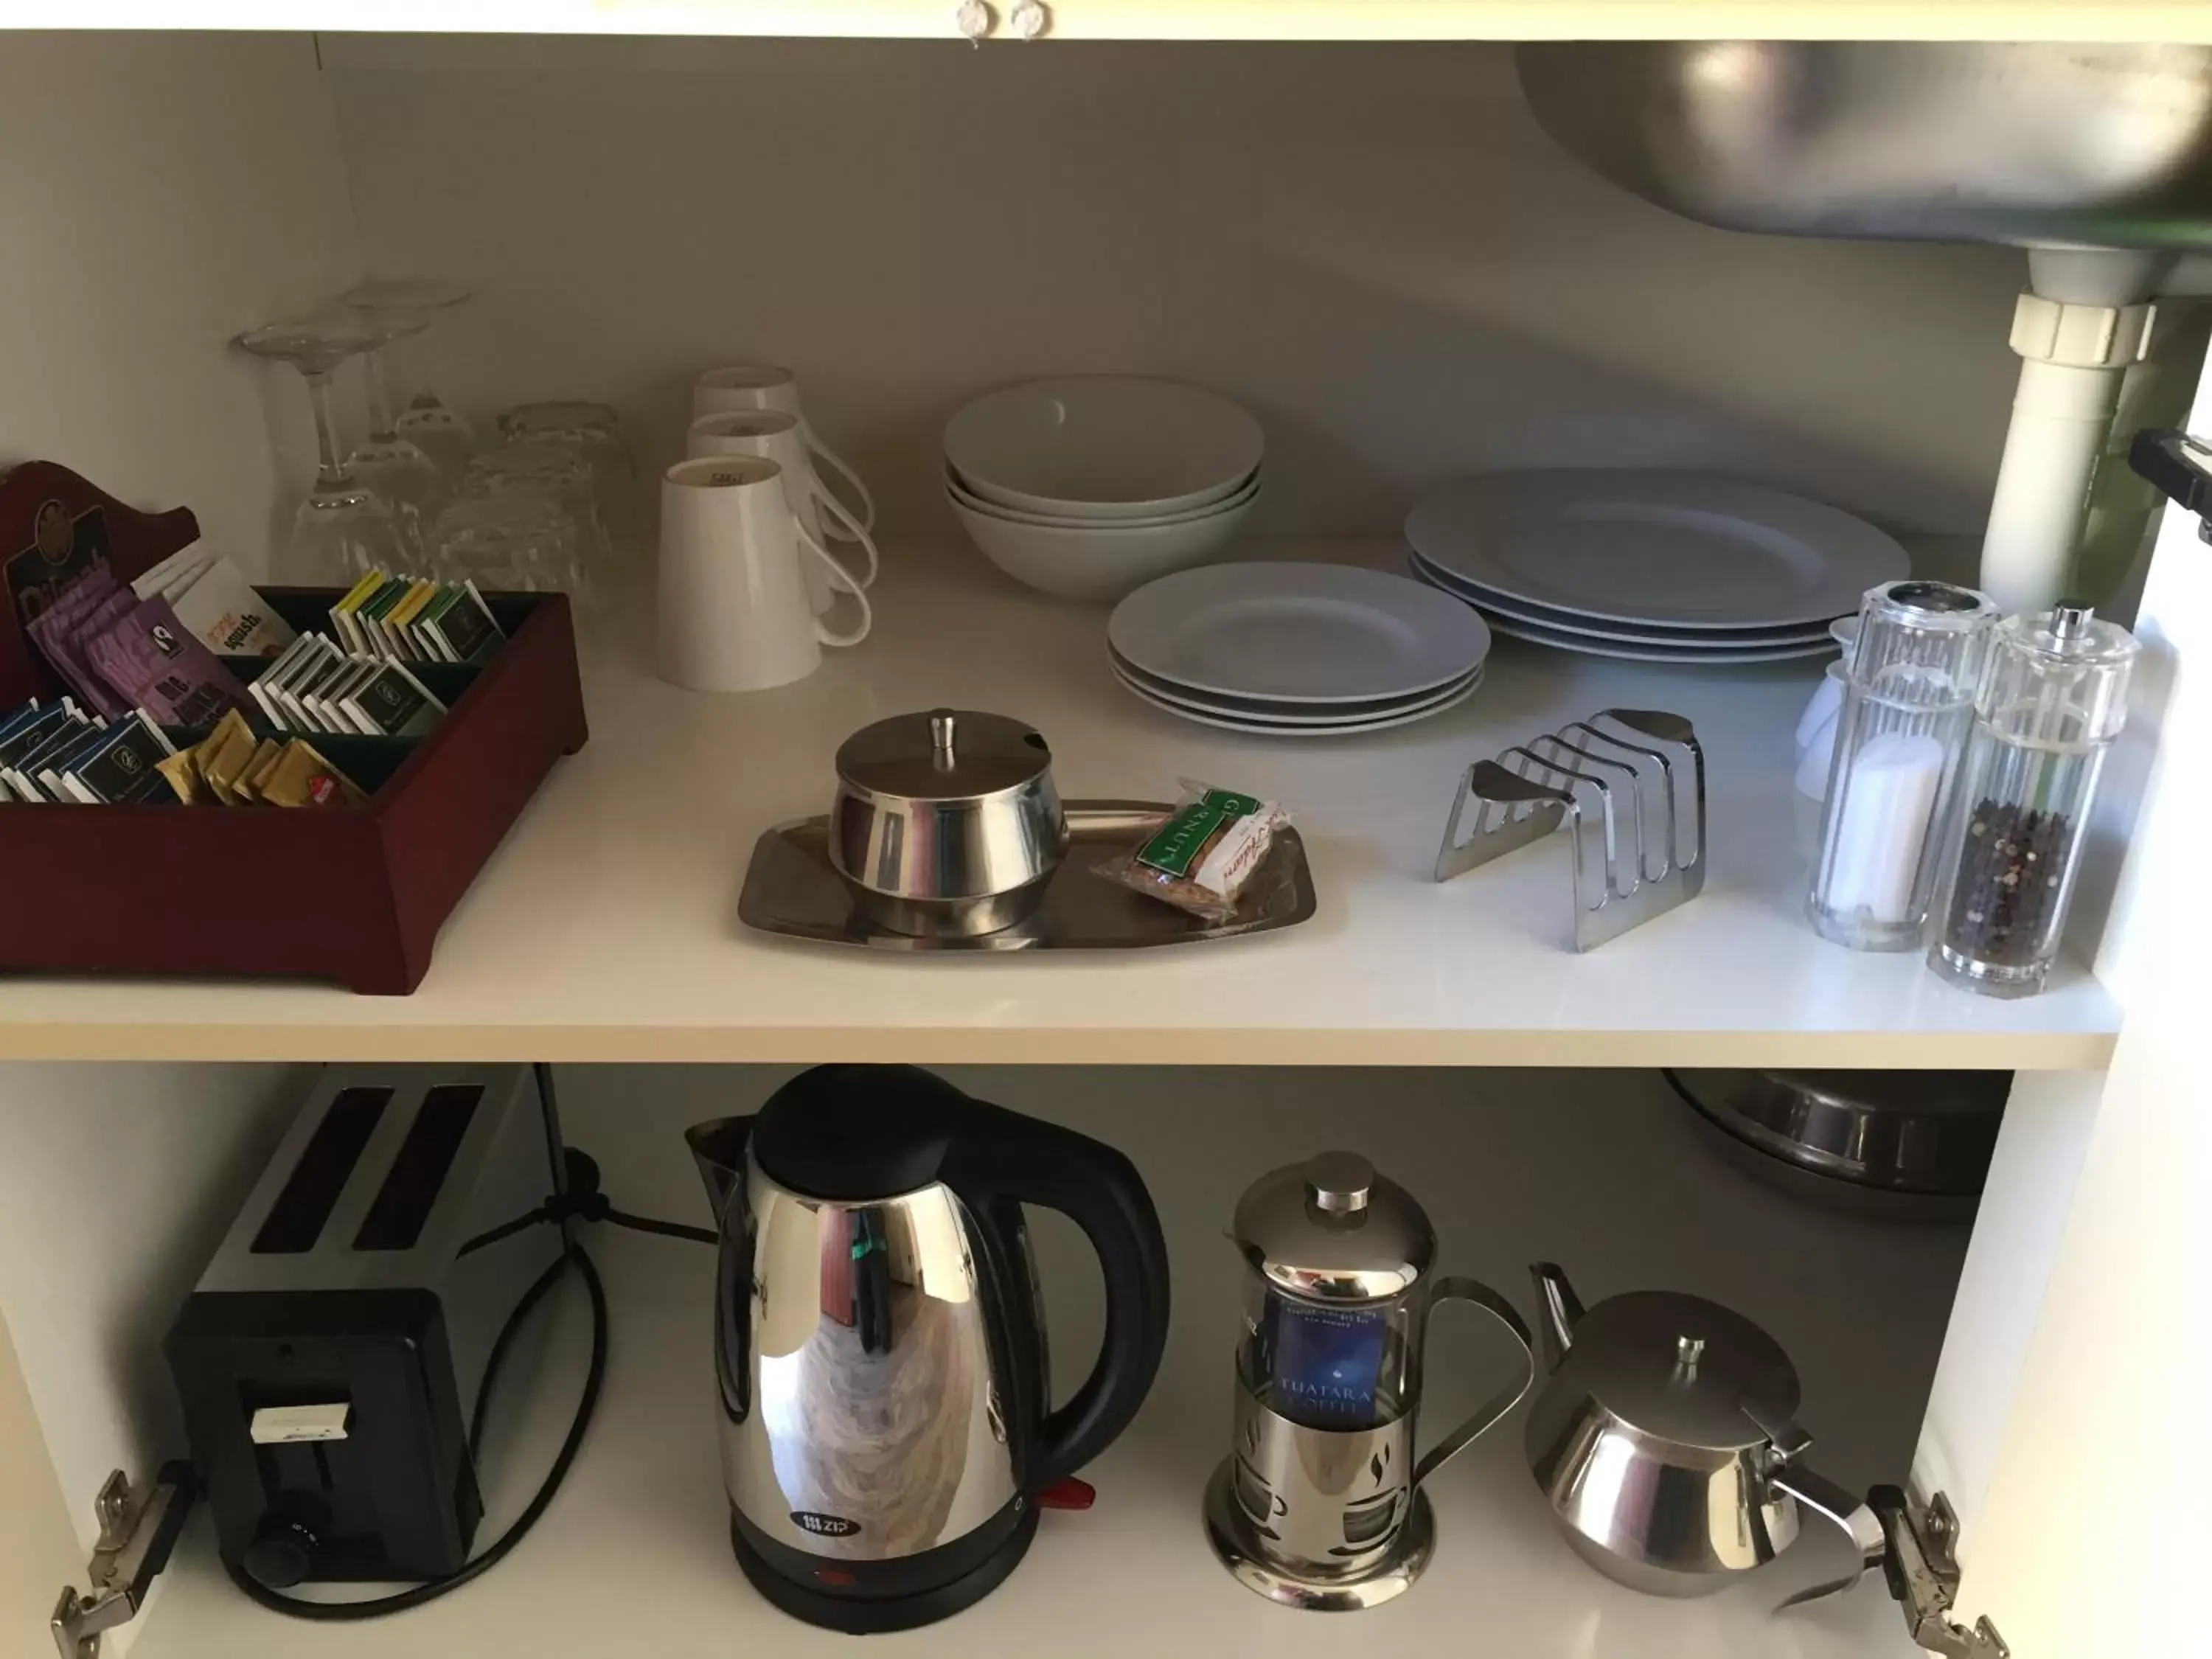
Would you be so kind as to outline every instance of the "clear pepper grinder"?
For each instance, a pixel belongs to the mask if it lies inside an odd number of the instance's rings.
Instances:
[[[1993,601],[1978,591],[1928,580],[1905,580],[1879,586],[1867,593],[1845,681],[1808,909],[1814,929],[1834,942],[1863,951],[1921,949],[1938,869],[1938,836],[1972,725],[1977,692],[1998,613]]]
[[[2128,685],[2140,644],[2127,630],[2080,607],[2008,618],[1997,629],[1945,856],[1949,869],[1929,962],[1944,978],[1987,995],[2019,998],[2039,993],[2057,956],[2079,866],[2086,824],[2106,753],[2125,723]]]

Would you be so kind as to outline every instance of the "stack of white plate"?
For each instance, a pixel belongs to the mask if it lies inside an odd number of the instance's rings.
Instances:
[[[1260,495],[1264,436],[1250,414],[1214,392],[1176,382],[1129,376],[1073,376],[1030,382],[988,393],[959,410],[945,430],[947,499],[972,539],[994,564],[1026,585],[1063,597],[1092,600],[1117,599],[1152,579],[1216,558],[1234,536]]]
[[[1648,471],[1563,471],[1493,475],[1455,483],[1419,501],[1406,524],[1416,575],[1480,609],[1497,631],[1573,652],[1638,660],[1705,665],[1754,664],[1825,654],[1836,649],[1828,624],[1857,611],[1866,589],[1910,574],[1905,550],[1874,526],[1832,507],[1755,486],[1698,475]]]
[[[1462,604],[1403,577],[1353,567],[1254,561],[1189,570],[1153,581],[1120,603],[1109,619],[1108,635],[1112,672],[1133,695],[1167,713],[1212,726],[1249,733],[1307,737],[1380,731],[1438,714],[1466,700],[1480,684],[1491,634],[1480,617]]]

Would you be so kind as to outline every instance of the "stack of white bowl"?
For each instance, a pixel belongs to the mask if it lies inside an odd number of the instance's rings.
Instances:
[[[1060,377],[1002,388],[967,404],[949,422],[945,435],[947,499],[972,539],[991,562],[1018,581],[1054,595],[1091,601],[1115,600],[1158,576],[1212,560],[1226,549],[1260,495],[1264,434],[1250,414],[1213,392],[1176,382],[1136,376]]]

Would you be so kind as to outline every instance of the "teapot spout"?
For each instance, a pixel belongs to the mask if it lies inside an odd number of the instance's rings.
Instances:
[[[1532,1263],[1529,1270],[1537,1294],[1540,1310],[1539,1326],[1547,1370],[1556,1370],[1572,1347],[1574,1328],[1583,1316],[1584,1310],[1559,1265],[1550,1262]]]
[[[695,1125],[686,1130],[686,1138],[705,1187],[718,1224],[722,1221],[732,1193],[740,1191],[747,1144],[754,1120],[748,1115],[709,1121]]]

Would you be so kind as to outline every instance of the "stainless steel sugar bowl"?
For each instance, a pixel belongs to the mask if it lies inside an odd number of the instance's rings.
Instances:
[[[1236,1211],[1233,1237],[1248,1265],[1231,1452],[1205,1493],[1205,1525],[1217,1556],[1243,1584],[1281,1604],[1335,1612],[1371,1607],[1402,1593],[1428,1562],[1436,1524],[1422,1482],[1514,1407],[1534,1379],[1529,1332],[1505,1299],[1474,1280],[1434,1275],[1435,1232],[1413,1196],[1356,1153],[1334,1151],[1270,1173],[1246,1191]],[[1506,1328],[1515,1351],[1512,1375],[1490,1400],[1417,1460],[1415,1433],[1429,1316],[1444,1300],[1470,1301]]]
[[[827,831],[829,859],[865,913],[883,927],[911,935],[972,935],[995,932],[1021,921],[1036,907],[1067,848],[1068,832],[1044,737],[1024,722],[994,714],[940,708],[881,720],[852,734],[836,752],[838,785]]]

